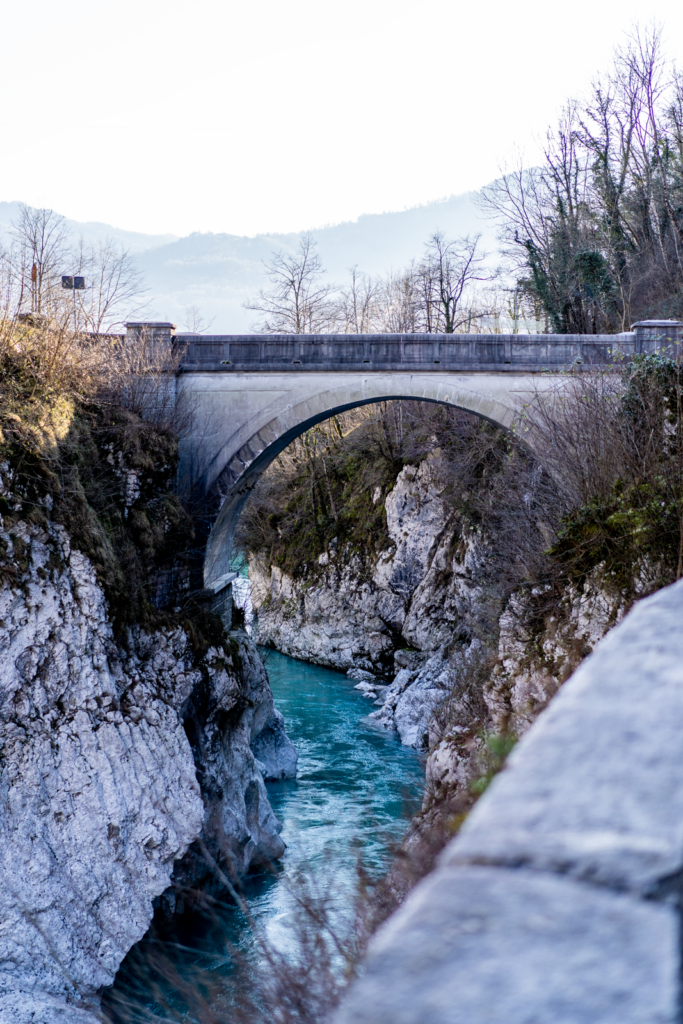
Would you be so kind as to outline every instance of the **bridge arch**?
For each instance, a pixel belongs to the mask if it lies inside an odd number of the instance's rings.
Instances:
[[[487,375],[448,377],[411,374],[371,375],[333,388],[313,388],[298,401],[277,401],[248,419],[218,450],[205,470],[203,484],[205,489],[215,489],[223,500],[207,542],[204,566],[204,585],[208,586],[229,571],[232,541],[239,516],[258,479],[276,457],[300,434],[333,415],[366,405],[391,400],[416,400],[448,405],[474,414],[506,430],[519,429],[520,415],[539,392],[556,383],[556,376],[513,378],[509,376],[503,381]]]

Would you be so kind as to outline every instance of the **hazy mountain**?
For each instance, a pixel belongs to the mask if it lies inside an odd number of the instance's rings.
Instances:
[[[174,234],[151,235],[117,228],[98,222],[79,222],[66,218],[66,225],[73,235],[77,237],[82,237],[89,242],[105,237],[112,238],[121,243],[124,247],[132,252],[137,253],[149,248],[166,244],[177,240],[178,236]],[[12,222],[17,220],[20,203],[16,201],[10,202],[0,202],[0,234],[5,234],[9,232]]]
[[[138,260],[154,297],[153,304],[157,314],[182,326],[187,306],[197,305],[207,319],[215,317],[212,332],[240,333],[248,330],[255,316],[241,306],[267,284],[263,264],[274,251],[295,249],[299,234],[260,235],[252,238],[223,234],[195,234],[141,253]],[[432,232],[438,229],[451,236],[481,233],[484,247],[495,252],[496,244],[491,225],[481,218],[473,203],[473,194],[466,194],[405,211],[361,216],[356,220],[312,231],[330,283],[343,283],[348,277],[348,269],[356,263],[362,272],[378,274],[401,268],[422,253],[424,244]]]
[[[106,236],[114,237],[135,253],[149,289],[150,301],[149,316],[174,322],[181,328],[185,326],[187,306],[198,306],[206,320],[213,319],[212,332],[241,333],[250,329],[255,315],[243,309],[243,304],[267,284],[263,263],[269,259],[273,251],[297,248],[298,233],[263,235],[252,237],[207,233],[194,233],[186,237],[146,235],[112,228],[104,224],[69,222],[74,234],[90,239]],[[484,248],[495,253],[496,245],[492,226],[478,213],[470,193],[403,211],[360,216],[357,220],[315,230],[313,234],[330,282],[338,285],[347,281],[349,268],[355,264],[365,273],[380,274],[399,269],[421,255],[426,239],[437,229],[451,236],[481,233]],[[0,203],[0,234],[16,215],[18,203]]]

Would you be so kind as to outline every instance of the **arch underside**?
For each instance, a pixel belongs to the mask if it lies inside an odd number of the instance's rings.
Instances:
[[[425,401],[447,405],[472,413],[506,430],[519,430],[520,414],[538,393],[539,379],[505,379],[505,387],[469,387],[460,379],[452,382],[409,375],[389,375],[380,379],[365,379],[358,388],[342,387],[319,392],[287,406],[273,415],[273,409],[252,419],[241,427],[216,457],[206,474],[205,483],[222,495],[224,499],[208,539],[204,567],[205,587],[230,570],[231,547],[237,521],[253,487],[272,461],[298,436],[317,424],[337,414],[366,405],[393,400]],[[545,376],[543,391],[551,379]]]

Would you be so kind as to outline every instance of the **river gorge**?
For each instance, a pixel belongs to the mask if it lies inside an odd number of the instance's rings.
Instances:
[[[313,429],[292,444],[264,475],[243,511],[234,551],[247,567],[255,618],[250,638],[239,607],[227,628],[194,582],[201,521],[175,492],[176,438],[126,410],[85,410],[54,426],[66,439],[57,475],[49,461],[26,464],[22,448],[1,466],[2,829],[0,839],[4,877],[0,1022],[4,1024],[95,1024],[104,1012],[116,1024],[167,1019],[171,1011],[195,1022],[218,1020],[242,964],[261,971],[269,956],[296,957],[295,910],[307,891],[327,907],[319,931],[353,916],[358,884],[386,879],[397,902],[427,872],[520,738],[603,635],[624,616],[633,600],[665,583],[672,562],[668,548],[584,557],[585,539],[603,528],[590,507],[575,518],[552,476],[515,440],[466,413],[418,403],[392,402],[366,413],[351,412]],[[339,985],[359,968],[341,955],[327,964]],[[321,1021],[331,1004],[321,1005],[282,1020]],[[209,1009],[191,1003],[209,985]],[[670,534],[657,527],[656,544]]]

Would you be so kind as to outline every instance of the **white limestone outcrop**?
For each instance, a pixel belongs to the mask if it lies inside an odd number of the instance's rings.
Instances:
[[[258,617],[256,639],[291,656],[348,672],[353,678],[393,682],[383,694],[385,706],[371,716],[379,726],[397,728],[404,744],[424,746],[430,717],[455,684],[461,652],[449,659],[444,653],[445,646],[465,623],[467,627],[479,616],[487,600],[482,581],[483,544],[476,535],[462,539],[444,495],[445,485],[437,452],[417,466],[405,466],[385,500],[389,544],[370,569],[365,558],[332,545],[321,557],[315,571],[296,581],[255,554],[250,559],[251,600]]]
[[[319,558],[319,565],[301,581],[294,580],[276,566],[266,565],[258,555],[249,559],[253,607],[258,616],[257,640],[292,656],[346,671],[355,667],[384,676],[393,675],[395,649],[413,644],[421,649],[434,649],[449,636],[449,625],[460,610],[431,600],[433,588],[421,589],[434,565],[434,573],[447,556],[439,549],[449,520],[449,510],[442,496],[444,485],[438,472],[438,457],[425,459],[418,467],[405,466],[385,500],[389,545],[371,568],[361,555],[339,550],[334,544]],[[466,601],[473,582],[471,576],[472,550],[467,550],[457,559],[456,582],[451,582],[452,605]]]
[[[122,640],[113,636],[103,594],[89,560],[71,547],[67,533],[58,526],[43,528],[20,524],[0,533],[3,557],[0,572],[0,980],[0,1024],[96,1024],[100,990],[111,983],[123,956],[150,926],[153,899],[169,886],[175,865],[198,836],[218,849],[217,832],[228,851],[239,851],[236,870],[244,870],[250,862],[282,853],[278,822],[269,807],[263,777],[294,773],[296,757],[274,708],[263,668],[249,643],[237,644],[232,660],[214,648],[197,665],[182,629],[150,634],[134,629]],[[202,749],[201,773],[184,725],[191,718]]]
[[[418,669],[401,669],[378,703],[381,709],[368,715],[370,721],[387,729],[396,729],[403,745],[423,748],[428,746],[431,721],[435,712],[452,693],[457,692],[459,683],[464,679],[472,658],[477,656],[482,645],[478,640],[473,640],[468,646],[448,655],[443,646]]]

